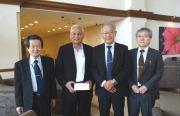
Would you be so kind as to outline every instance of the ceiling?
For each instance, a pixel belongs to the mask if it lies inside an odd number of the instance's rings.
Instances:
[[[109,21],[113,21],[122,20],[122,18],[118,17],[105,16],[97,15],[85,14],[68,12],[58,11],[46,10],[36,9],[22,8],[20,14],[20,19],[21,37],[23,38],[31,34],[38,34],[42,36],[48,36],[52,34],[54,34],[66,32],[69,30],[71,25],[76,23],[80,23],[83,27],[89,27],[99,25],[105,22]],[[37,21],[36,22],[36,23],[33,22]],[[69,26],[67,27],[64,26]]]

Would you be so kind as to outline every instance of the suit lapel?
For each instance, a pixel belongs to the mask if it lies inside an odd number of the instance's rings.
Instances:
[[[113,71],[116,65],[118,64],[115,62],[118,62],[116,61],[121,59],[118,59],[118,55],[119,53],[118,54],[119,49],[116,43],[114,45],[114,53],[113,62],[112,71]],[[114,72],[112,72],[112,73],[113,73]]]
[[[106,58],[105,53],[105,44],[102,44],[100,52],[101,51],[103,51],[99,53],[100,55],[100,59],[103,59],[101,60],[102,64],[102,65],[104,72],[105,76],[107,73],[106,63],[106,59],[105,56]]]
[[[25,66],[24,66],[27,76],[28,82],[30,82],[31,83],[31,87],[32,87],[31,73],[30,69],[29,58],[28,58],[26,59],[25,60]]]
[[[138,48],[137,49],[136,48],[132,54],[133,59],[132,57],[133,63],[132,61],[133,65],[133,69],[135,70],[136,74],[134,74],[135,76],[134,75],[136,82],[137,80],[137,66],[138,66],[137,62],[137,58]]]
[[[47,77],[45,76],[46,74],[45,73],[45,69],[47,71],[49,69],[46,69],[46,65],[44,57],[41,56],[41,60],[43,73],[43,78]]]
[[[147,54],[145,63],[144,68],[144,72],[146,70],[149,64],[150,62],[151,64],[151,60],[153,56],[151,48],[149,48]]]

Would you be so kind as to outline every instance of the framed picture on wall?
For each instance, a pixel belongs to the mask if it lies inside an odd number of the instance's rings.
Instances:
[[[159,27],[159,49],[163,55],[175,55],[180,54],[180,28],[164,27]]]

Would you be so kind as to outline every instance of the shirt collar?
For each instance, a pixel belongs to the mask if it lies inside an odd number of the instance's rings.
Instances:
[[[143,49],[145,51],[143,52],[147,52],[149,47],[147,47]],[[138,53],[141,49],[142,50],[139,46],[138,51]]]
[[[30,64],[33,64],[35,60],[38,60],[38,62],[41,62],[41,60],[40,56],[36,58],[35,58],[31,56],[30,57]]]
[[[83,49],[83,44],[81,44],[80,47],[80,49]],[[74,45],[73,48],[75,49]]]
[[[115,43],[114,41],[112,44],[109,44],[105,43],[105,46],[112,46],[113,47]]]

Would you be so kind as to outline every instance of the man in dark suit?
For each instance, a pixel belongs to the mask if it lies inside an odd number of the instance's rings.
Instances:
[[[63,102],[63,116],[75,116],[76,114],[79,116],[90,116],[92,95],[92,85],[93,81],[91,71],[91,65],[92,47],[82,43],[82,42],[84,35],[84,31],[83,27],[78,24],[76,24],[71,27],[70,32],[70,37],[71,43],[69,43],[65,45],[60,47],[56,62],[55,70],[56,72],[56,77],[63,90],[62,92]],[[90,88],[90,90],[82,91],[75,91],[73,87],[73,85],[79,83],[85,83],[89,84]]]
[[[158,98],[159,94],[158,87],[158,83],[162,76],[163,70],[163,62],[161,53],[158,51],[149,47],[152,36],[152,32],[150,29],[146,28],[142,28],[137,31],[136,35],[137,43],[139,47],[131,50],[130,51],[131,66],[132,66],[131,74],[129,84],[131,90],[130,91],[128,100],[129,116],[139,116],[139,113],[140,109],[143,116],[152,116],[152,107],[154,106],[155,100],[156,99]]]
[[[25,42],[25,46],[30,55],[30,57],[19,61],[15,63],[15,92],[16,110],[18,114],[22,114],[22,113],[32,109],[36,112],[37,116],[51,116],[51,107],[54,107],[56,102],[55,100],[56,94],[56,86],[54,74],[54,63],[53,59],[48,57],[42,56],[40,56],[41,51],[43,47],[43,42],[41,38],[37,35],[31,35],[26,38]]]
[[[93,53],[93,76],[95,80],[96,84],[96,93],[98,97],[99,106],[100,112],[100,116],[109,116],[111,104],[113,108],[115,116],[124,116],[124,96],[126,95],[127,89],[127,81],[129,68],[128,61],[128,47],[122,44],[119,44],[114,41],[116,35],[116,31],[115,26],[111,23],[106,23],[102,26],[101,30],[101,34],[104,41],[104,43],[99,45],[94,48]]]

